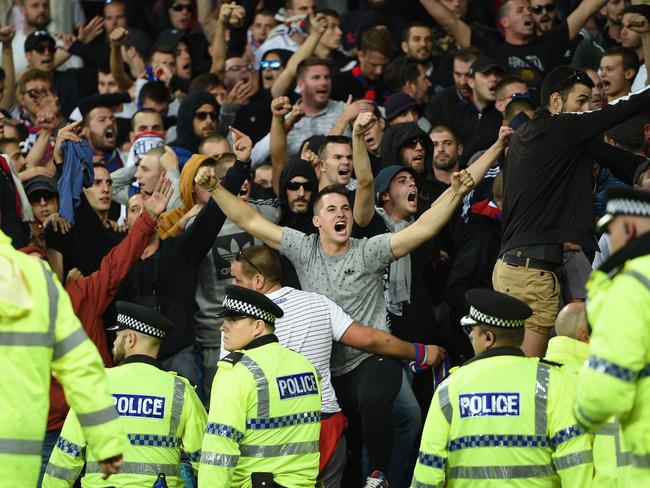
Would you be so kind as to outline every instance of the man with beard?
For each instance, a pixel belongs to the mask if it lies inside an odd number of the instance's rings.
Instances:
[[[604,7],[606,22],[603,28],[594,37],[584,39],[579,43],[572,58],[571,65],[581,69],[590,68],[594,70],[598,70],[599,62],[603,52],[608,49],[617,46],[622,41],[621,36],[623,11],[630,6],[630,0],[608,0]]]
[[[512,74],[518,74],[528,82],[534,99],[538,99],[538,91],[546,73],[564,62],[564,56],[572,40],[576,37],[586,21],[604,5],[605,0],[584,0],[560,25],[541,36],[535,36],[535,28],[529,0],[509,0],[501,4],[498,14],[498,24],[503,29],[504,43],[483,36],[474,31],[438,0],[420,0],[420,2],[438,23],[463,47],[476,46],[487,56],[494,58]]]
[[[51,17],[49,0],[24,0],[19,5],[20,11],[25,20],[23,30],[18,28],[12,42],[12,48],[14,55],[14,69],[16,74],[21,74],[27,69],[28,63],[27,58],[21,55],[24,51],[24,45],[26,40],[29,35],[36,31],[44,31],[51,22]]]
[[[449,121],[456,108],[460,103],[468,101],[471,97],[471,90],[468,84],[469,75],[469,71],[474,61],[483,55],[480,50],[474,47],[468,47],[457,52],[453,57],[452,73],[454,84],[436,94],[430,99],[425,108],[424,113],[425,118],[433,125],[440,123],[449,125]]]
[[[546,108],[538,110],[530,121],[520,127],[513,136],[504,165],[504,203],[505,227],[499,260],[495,266],[493,276],[494,288],[519,298],[531,306],[534,314],[527,321],[523,349],[528,356],[543,356],[548,340],[548,332],[554,323],[558,308],[560,289],[555,271],[563,260],[563,243],[570,242],[579,245],[584,250],[597,248],[593,233],[593,158],[588,151],[594,139],[610,128],[636,115],[650,106],[650,90],[645,89],[596,111],[588,111],[593,83],[585,73],[566,67],[559,67],[550,73],[544,81],[542,93]]]
[[[436,71],[434,67],[432,52],[434,39],[432,27],[421,21],[413,21],[403,30],[403,39],[400,46],[407,59],[419,64],[423,68],[426,77],[429,81],[430,85],[428,94],[431,95],[449,85],[452,81],[447,71],[448,70]]]
[[[558,11],[557,6],[554,0],[531,0],[530,4],[530,8],[535,26],[535,33],[537,36],[541,36],[548,32],[558,24]]]
[[[187,94],[180,106],[177,118],[177,138],[169,144],[177,155],[181,169],[187,160],[194,154],[198,153],[199,144],[205,139],[217,133],[219,108],[214,96],[208,92],[197,91]]]
[[[120,95],[113,94],[97,95],[82,100],[79,104],[79,108],[83,117],[82,128],[82,134],[87,140],[94,153],[93,162],[104,162],[110,173],[123,167],[125,162],[120,152],[117,148],[118,128],[116,119],[113,113],[112,107],[120,103],[115,100]]]

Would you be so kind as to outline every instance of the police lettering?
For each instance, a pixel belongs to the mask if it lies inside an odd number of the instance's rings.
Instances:
[[[280,399],[285,399],[309,395],[318,394],[318,386],[317,381],[313,373],[302,373],[297,375],[285,376],[276,378]]]
[[[520,397],[519,393],[472,393],[459,395],[459,408],[461,418],[484,416],[520,416]]]
[[[164,417],[165,405],[165,397],[139,395],[121,394],[113,394],[115,407],[120,416],[134,417],[153,418],[161,419]]]

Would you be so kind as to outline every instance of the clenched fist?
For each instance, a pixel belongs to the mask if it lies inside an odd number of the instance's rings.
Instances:
[[[472,190],[475,185],[475,183],[471,175],[466,170],[462,170],[459,172],[454,172],[451,177],[451,187],[459,196],[463,197]]]
[[[201,187],[205,190],[211,192],[215,189],[219,182],[219,180],[215,172],[214,168],[208,167],[200,167],[194,179],[195,183]]]

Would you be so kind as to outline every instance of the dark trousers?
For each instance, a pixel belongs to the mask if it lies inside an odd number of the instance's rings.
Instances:
[[[400,388],[402,379],[402,370],[398,360],[380,356],[371,356],[349,373],[332,379],[339,403],[348,420],[348,431],[346,435],[351,456],[347,466],[343,486],[358,486],[360,479],[376,470],[387,472],[390,463],[393,445],[393,402]],[[368,456],[368,473],[362,473],[362,449],[365,444]]]

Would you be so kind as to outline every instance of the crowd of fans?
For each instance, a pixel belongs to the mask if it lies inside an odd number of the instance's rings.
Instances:
[[[339,311],[364,326],[385,331],[405,341],[440,346],[429,350],[433,364],[461,365],[474,354],[459,322],[469,312],[464,293],[476,287],[492,288],[495,263],[519,241],[512,233],[546,225],[518,207],[530,194],[518,176],[503,177],[504,151],[516,129],[549,107],[548,74],[561,72],[556,87],[573,77],[589,89],[582,97],[563,99],[559,111],[584,112],[620,102],[647,85],[650,59],[650,7],[623,0],[321,0],[107,0],[19,0],[0,2],[2,57],[0,80],[0,225],[16,247],[47,261],[73,298],[75,311],[109,367],[116,299],[153,307],[174,323],[158,354],[162,365],[192,381],[207,407],[218,360],[225,355],[218,318],[226,284],[234,283],[267,292],[286,286],[324,294]],[[595,220],[605,213],[605,190],[625,186],[650,191],[650,106],[638,106],[610,124],[593,130],[589,167],[580,173],[586,192],[567,173],[550,171],[531,183],[561,199],[539,210],[564,213],[566,225],[591,234],[564,233],[550,309],[533,309],[536,319],[523,351],[541,357],[560,306],[584,300],[587,275],[609,255],[607,234],[595,235]],[[332,320],[334,345],[331,362],[333,411],[339,411],[336,396],[350,424],[348,479],[385,470],[392,486],[408,486],[413,470],[409,466],[440,370],[433,368],[414,375],[406,363],[372,364],[373,342],[345,336],[346,326]],[[67,412],[60,389],[53,387],[48,435],[54,443]],[[562,152],[566,141],[557,140],[553,148],[523,136],[514,150],[519,158],[533,146],[544,174],[544,153]],[[156,224],[146,202],[169,180],[168,203]],[[220,180],[224,194],[209,191],[194,181],[208,170]],[[504,232],[504,223],[516,215],[516,228]],[[470,191],[461,188],[469,175],[477,185]],[[319,233],[321,250],[313,245]]]

